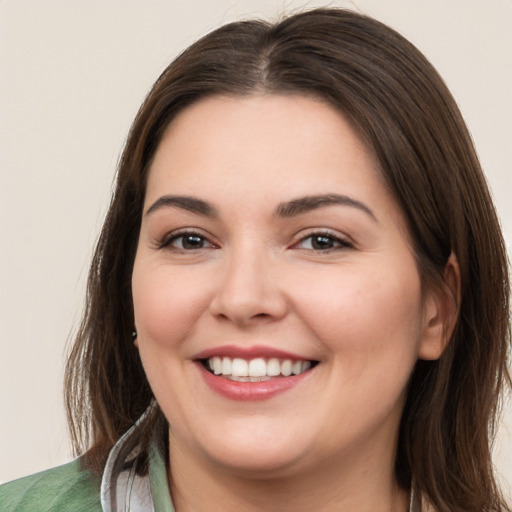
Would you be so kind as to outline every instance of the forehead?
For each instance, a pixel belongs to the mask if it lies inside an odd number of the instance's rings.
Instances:
[[[325,102],[307,96],[266,94],[240,97],[213,96],[202,100],[183,110],[171,123],[164,134],[150,168],[146,198],[146,204],[164,194],[208,195],[212,197],[227,191],[247,200],[266,197],[269,202],[280,201],[307,194],[323,194],[333,192],[362,196],[373,195],[372,202],[387,201],[391,199],[383,180],[380,169],[373,154],[342,114]]]
[[[210,169],[244,157],[254,157],[251,167],[256,170],[272,166],[272,160],[278,156],[282,164],[285,155],[290,163],[307,156],[318,161],[318,166],[322,166],[322,161],[333,157],[337,145],[352,161],[363,161],[371,167],[377,169],[372,155],[343,116],[333,108],[325,103],[308,97],[276,95],[263,95],[240,97],[215,96],[200,101],[182,111],[170,124],[163,136],[150,169],[152,171],[173,167],[179,163],[188,165],[191,170],[200,171],[197,166]],[[228,172],[230,168],[224,168],[224,172]]]

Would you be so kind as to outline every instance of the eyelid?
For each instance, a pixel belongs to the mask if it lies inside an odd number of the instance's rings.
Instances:
[[[171,245],[174,241],[182,237],[191,236],[196,236],[205,240],[208,244],[208,246],[199,248],[196,250],[205,249],[216,248],[219,246],[212,241],[210,236],[204,233],[201,229],[195,228],[181,228],[167,233],[163,236],[155,241],[155,245],[157,249],[162,249],[171,248],[176,251],[190,252],[194,249],[185,250]]]
[[[354,245],[352,241],[348,237],[328,228],[312,228],[304,232],[299,233],[296,238],[291,247],[293,249],[300,249],[318,252],[328,252],[353,247]],[[323,250],[311,248],[309,249],[298,247],[304,241],[315,236],[320,237],[324,237],[332,239],[340,245]]]

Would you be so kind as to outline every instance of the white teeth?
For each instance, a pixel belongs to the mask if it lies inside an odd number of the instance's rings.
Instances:
[[[209,365],[214,374],[218,375],[221,374],[222,370],[222,359],[219,357],[214,357],[209,360]]]
[[[293,363],[292,368],[292,373],[295,375],[302,373],[302,363],[301,361],[297,361]]]
[[[246,377],[248,376],[249,366],[246,360],[238,358],[234,358],[232,362],[231,369],[231,375],[235,377]]]
[[[258,358],[247,360],[240,358],[220,357],[216,356],[208,359],[208,366],[215,375],[220,375],[229,377],[234,380],[247,381],[251,382],[265,380],[270,377],[298,375],[308,370],[311,366],[311,362],[306,360],[300,361],[293,361],[289,359],[280,360],[276,358],[270,358],[268,361],[263,358]]]
[[[292,373],[292,361],[290,360],[284,360],[281,365],[281,372],[283,376],[290,376]]]
[[[251,377],[259,377],[266,376],[266,370],[267,372],[266,364],[265,360],[261,358],[257,358],[250,361],[248,365],[248,375]]]
[[[273,358],[269,360],[267,364],[267,368],[266,372],[268,376],[276,376],[280,375],[281,371],[281,366],[279,361],[277,358]]]
[[[226,375],[231,375],[232,371],[232,362],[230,358],[226,357],[225,356],[222,360],[221,370],[221,374]]]

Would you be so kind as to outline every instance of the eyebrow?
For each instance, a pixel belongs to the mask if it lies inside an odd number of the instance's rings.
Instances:
[[[324,194],[320,195],[314,195],[302,197],[280,204],[276,210],[276,215],[280,217],[291,217],[305,213],[325,206],[336,205],[350,206],[358,209],[369,215],[374,221],[378,222],[376,217],[372,210],[365,204],[355,199],[345,195],[333,194]]]
[[[184,196],[164,195],[157,200],[150,206],[146,212],[146,216],[159,209],[166,207],[176,207],[198,214],[209,217],[218,217],[218,213],[215,207],[211,204],[200,199],[189,196]]]
[[[333,194],[323,194],[300,197],[280,204],[276,209],[275,214],[279,217],[287,218],[296,216],[323,207],[333,205],[338,205],[354,207],[368,214],[374,221],[378,222],[376,216],[368,206],[361,202],[355,199],[345,195]],[[146,212],[146,216],[164,207],[177,207],[204,216],[214,218],[218,218],[218,211],[212,204],[203,200],[189,196],[164,195],[155,201]]]

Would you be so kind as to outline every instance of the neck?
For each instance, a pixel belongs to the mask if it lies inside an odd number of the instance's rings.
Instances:
[[[170,488],[176,512],[233,512],[241,510],[245,512],[268,512],[278,510],[282,512],[308,512],[312,510],[319,512],[407,512],[409,508],[409,494],[397,486],[393,470],[394,450],[390,450],[390,456],[383,457],[383,453],[374,453],[369,457],[344,454],[344,463],[340,464],[340,458],[325,461],[314,468],[306,465],[302,468],[262,474],[252,471],[226,469],[199,459],[190,453],[184,453],[175,443],[171,443]]]

